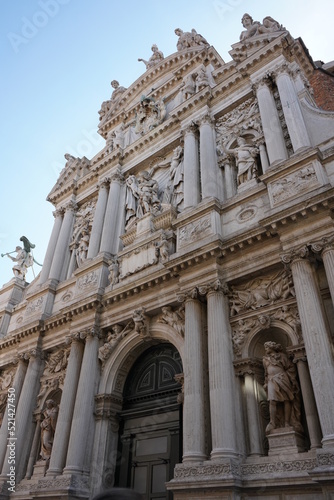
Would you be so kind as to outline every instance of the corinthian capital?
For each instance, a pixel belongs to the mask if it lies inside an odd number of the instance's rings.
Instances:
[[[228,295],[229,291],[228,287],[225,282],[217,278],[217,279],[212,282],[209,283],[198,287],[198,292],[199,290],[200,295],[205,295],[211,292],[220,292],[224,294],[224,295]]]
[[[184,302],[187,300],[192,299],[196,299],[198,296],[198,289],[199,288],[195,287],[191,289],[177,294],[177,298],[178,302]]]

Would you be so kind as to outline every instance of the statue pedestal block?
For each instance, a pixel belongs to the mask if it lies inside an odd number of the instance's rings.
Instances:
[[[305,451],[304,440],[302,435],[298,433],[291,427],[285,427],[283,428],[273,429],[267,436],[269,444],[269,449],[268,456],[276,456],[281,454],[294,453],[299,453]]]
[[[48,461],[44,460],[39,460],[34,466],[32,478],[30,479],[38,480],[44,478],[45,475],[48,469],[49,465]]]

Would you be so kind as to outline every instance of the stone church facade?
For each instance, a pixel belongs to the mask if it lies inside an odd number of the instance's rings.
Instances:
[[[30,285],[24,281],[30,247],[17,249],[13,279],[0,290],[0,470],[1,498],[30,499],[88,499],[114,485],[136,489],[146,499],[334,499],[334,374],[333,351],[334,319],[334,108],[329,104],[334,81],[330,66],[315,66],[302,40],[293,38],[285,28],[268,16],[261,24],[245,14],[240,41],[232,46],[230,62],[226,63],[201,34],[176,29],[177,52],[165,57],[155,44],[143,74],[127,89],[114,80],[112,95],[99,110],[99,132],[107,143],[93,159],[66,156],[66,164],[48,198],[55,208],[54,225],[41,272]],[[318,106],[319,81],[323,106]]]

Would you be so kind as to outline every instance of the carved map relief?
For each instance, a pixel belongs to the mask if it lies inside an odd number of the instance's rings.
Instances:
[[[212,233],[212,227],[211,220],[210,216],[207,216],[191,223],[179,229],[178,241],[180,246],[182,246],[196,241],[199,237],[202,238]]]
[[[312,164],[277,180],[269,184],[268,187],[270,197],[273,206],[277,205],[289,199],[312,189],[316,187],[320,186],[315,167]]]

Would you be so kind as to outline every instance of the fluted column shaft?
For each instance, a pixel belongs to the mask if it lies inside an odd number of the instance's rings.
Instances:
[[[88,472],[90,467],[90,459],[92,451],[92,444],[94,433],[94,398],[97,387],[97,382],[99,373],[98,356],[99,340],[97,332],[94,328],[89,331],[82,334],[82,337],[86,336],[86,342],[81,367],[79,380],[74,409],[67,455],[66,461],[65,474]]]
[[[185,345],[184,388],[184,406],[183,417],[184,421],[183,428],[183,462],[200,461],[206,459],[205,450],[205,421],[204,390],[203,349],[202,314],[200,302],[196,299],[188,298],[185,303]]]
[[[214,125],[210,116],[206,115],[200,122],[199,130],[200,132],[200,169],[201,175],[202,199],[210,197],[219,197],[218,188],[218,169],[216,153],[216,146]]]
[[[324,265],[327,279],[330,292],[333,305],[334,305],[334,246],[332,243],[331,245],[327,247],[323,250],[322,255]]]
[[[65,213],[58,239],[49,275],[49,278],[59,281],[61,276],[64,264],[66,252],[68,249],[69,244],[75,215],[76,204],[72,201],[67,204]]]
[[[314,271],[308,259],[296,255],[291,258],[291,266],[297,302],[301,323],[306,352],[321,426],[323,435],[322,445],[334,446],[334,394],[333,390],[334,384],[334,365],[329,333],[327,323],[319,290]]]
[[[296,362],[303,400],[305,412],[309,435],[310,441],[310,445],[311,449],[321,447],[321,433],[318,415],[310,376],[306,361],[307,360],[303,358],[298,358]]]
[[[100,245],[102,234],[104,220],[108,198],[108,187],[110,179],[106,178],[101,181],[99,185],[99,193],[91,232],[88,251],[87,258],[94,258],[99,252]]]
[[[245,386],[245,393],[247,412],[248,433],[249,441],[249,454],[254,456],[258,456],[262,454],[261,437],[260,430],[259,413],[256,392],[256,382],[253,374],[247,372],[244,376]]]
[[[120,199],[121,183],[123,179],[120,170],[117,170],[115,174],[111,178],[109,193],[105,214],[101,239],[100,252],[107,252],[113,255],[117,254],[119,246],[119,238],[118,231],[120,207]]]
[[[277,161],[281,161],[287,158],[288,156],[287,150],[285,144],[283,133],[278,114],[274,98],[271,91],[265,81],[261,81],[257,86],[257,96],[258,102],[266,145],[270,163]]]
[[[14,379],[12,387],[15,391],[12,393],[8,392],[8,394],[14,394],[14,403],[12,403],[16,410],[18,404],[27,368],[27,363],[22,356],[19,360]],[[8,427],[8,401],[7,404],[1,427],[0,436],[0,470],[2,470],[7,450]],[[9,399],[13,399],[12,397]]]
[[[304,147],[310,146],[311,144],[302,113],[297,93],[295,89],[287,68],[284,65],[277,73],[276,78],[276,82],[287,126],[291,140],[294,152]]]
[[[189,126],[184,131],[184,208],[187,208],[195,206],[200,202],[200,183],[199,166],[198,143],[195,126]]]
[[[22,387],[21,393],[16,410],[15,427],[15,435],[16,439],[15,444],[16,466],[16,478],[18,482],[23,477],[25,472],[24,468],[29,454],[32,437],[34,429],[32,421],[32,416],[35,405],[40,383],[39,381],[40,377],[42,360],[38,351],[34,350],[25,356],[29,358],[29,362]],[[7,452],[2,471],[2,476],[7,474],[9,470],[9,464],[7,458]]]
[[[216,459],[227,457],[232,457],[236,455],[235,404],[234,402],[236,389],[234,378],[234,369],[232,361],[232,337],[230,329],[228,302],[222,291],[210,290],[207,295],[208,342],[210,404],[211,416],[212,447],[211,458]]]
[[[72,335],[72,344],[67,366],[63,392],[60,404],[59,412],[50,461],[50,465],[46,475],[50,476],[60,475],[65,465],[73,414],[83,354],[84,346],[78,335]]]
[[[53,214],[55,218],[53,228],[49,242],[44,260],[39,280],[39,284],[42,284],[48,279],[50,270],[54,256],[56,247],[62,224],[64,211],[62,210],[56,210]]]

